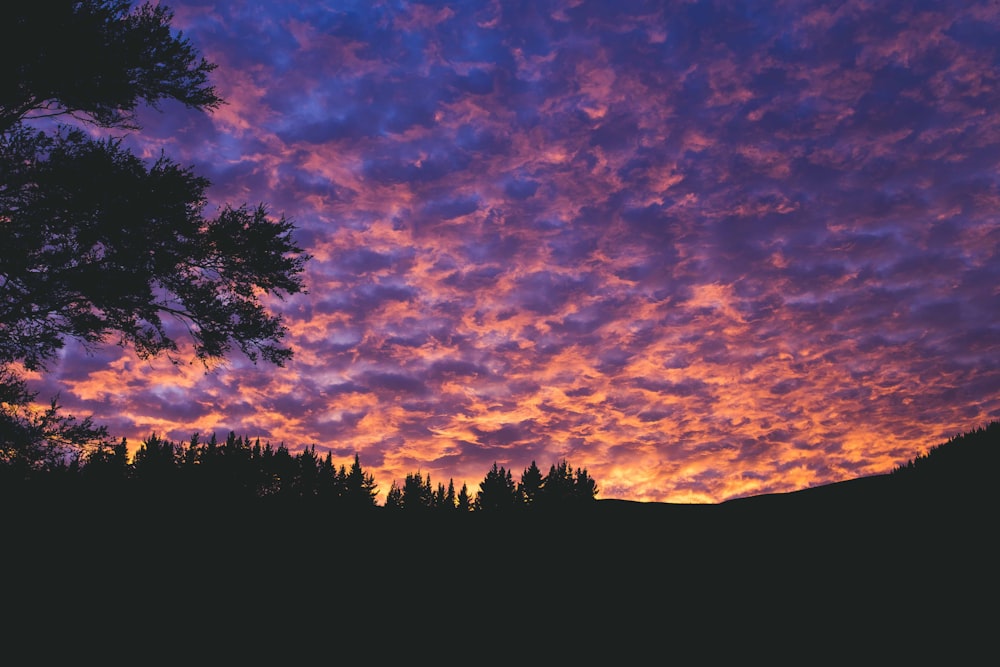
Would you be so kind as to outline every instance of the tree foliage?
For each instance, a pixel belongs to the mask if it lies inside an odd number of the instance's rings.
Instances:
[[[376,506],[377,502],[378,487],[372,474],[364,471],[360,463],[359,455],[355,454],[354,460],[345,478],[344,496],[350,506],[356,509],[362,509]]]
[[[121,137],[97,138],[80,128],[97,126],[112,131],[138,131],[136,111],[169,100],[206,112],[222,103],[208,77],[214,69],[171,24],[173,13],[163,5],[149,3],[136,7],[124,0],[59,1],[42,3],[5,3],[0,11],[0,45],[4,66],[0,81],[0,309],[0,368],[3,391],[19,400],[4,402],[4,448],[26,443],[44,450],[50,443],[82,443],[102,436],[98,430],[83,431],[53,417],[33,421],[22,412],[29,395],[18,391],[16,368],[44,370],[71,338],[88,347],[110,342],[132,347],[140,357],[179,353],[181,339],[191,340],[194,357],[209,365],[237,349],[251,359],[283,365],[291,356],[282,319],[267,308],[268,298],[280,299],[303,290],[302,274],[308,257],[292,238],[294,227],[286,218],[272,218],[264,205],[226,205],[213,218],[206,215],[208,181],[164,155],[147,162],[127,150]]]
[[[94,424],[91,418],[78,419],[74,416],[61,413],[56,397],[43,409],[35,406],[36,392],[29,391],[24,380],[0,365],[0,464],[6,468],[8,474],[15,473],[17,477],[23,478],[60,468],[70,461],[68,451],[80,446],[89,445],[100,447],[106,446],[108,436],[106,428]]]
[[[479,490],[476,496],[475,507],[477,511],[497,512],[511,510],[516,506],[516,487],[510,472],[495,462],[479,486]]]
[[[428,509],[432,506],[433,498],[430,476],[425,477],[418,471],[406,475],[402,490],[402,509],[413,510]]]
[[[589,475],[586,469],[575,469],[564,459],[557,464],[552,465],[548,473],[544,478],[535,502],[541,507],[554,507],[577,506],[594,500],[599,492],[596,483]]]
[[[224,440],[194,432],[187,442],[175,442],[154,433],[142,441],[130,456],[128,444],[124,438],[113,444],[105,437],[93,443],[82,456],[66,457],[65,452],[54,448],[44,461],[22,461],[16,457],[25,450],[5,446],[0,462],[0,489],[9,480],[74,479],[101,497],[124,493],[127,500],[174,502],[224,502],[228,505],[259,502],[272,506],[335,508],[352,511],[377,508],[378,485],[373,474],[363,468],[357,452],[349,466],[334,464],[331,452],[321,454],[314,443],[294,453],[284,444],[261,443],[230,431]],[[563,460],[543,480],[534,504],[524,504],[523,484],[515,484],[511,472],[494,462],[473,498],[465,482],[456,493],[454,480],[434,486],[428,473],[408,473],[402,486],[393,481],[384,501],[385,509],[453,516],[471,512],[492,513],[516,511],[538,507],[553,508],[577,507],[596,496],[596,485],[583,469],[573,469]],[[568,480],[575,490],[561,502],[543,500],[546,483],[556,480]],[[534,463],[527,470],[538,469]]]
[[[170,29],[174,13],[164,5],[146,3],[134,9],[128,0],[58,0],[46,2],[3,3],[0,13],[0,52],[4,63],[0,104],[0,132],[26,119],[65,116],[107,127],[135,128],[135,112],[141,102],[156,107],[161,101],[172,99],[196,109],[213,109],[222,102],[207,78],[216,67],[199,56],[190,42]]]
[[[71,337],[90,345],[106,342],[113,333],[120,344],[130,344],[143,357],[177,350],[177,334],[169,329],[174,320],[194,339],[196,356],[204,360],[222,358],[234,343],[249,357],[281,364],[291,356],[290,349],[279,344],[285,333],[279,316],[269,315],[260,298],[261,292],[279,295],[300,292],[304,258],[291,239],[292,224],[269,219],[265,208],[226,208],[210,222],[201,216],[207,181],[162,157],[148,167],[114,140],[93,141],[78,130],[65,130],[51,136],[21,127],[0,138],[0,159],[5,168],[0,195],[0,210],[6,214],[0,227],[0,241],[6,249],[0,263],[0,362],[20,361],[29,369],[42,368]]]
[[[518,488],[518,494],[521,503],[529,507],[534,506],[541,492],[543,481],[543,476],[534,459],[528,468],[524,469]]]
[[[984,426],[956,435],[944,442],[930,448],[925,452],[898,466],[890,474],[899,487],[937,498],[961,499],[969,503],[984,503],[993,502],[995,498],[993,472],[1000,464],[1000,421],[992,421]]]
[[[466,513],[472,511],[474,508],[474,502],[468,489],[467,484],[463,483],[462,487],[458,494],[456,501],[456,508],[459,513]]]
[[[84,458],[81,473],[84,478],[117,488],[124,482],[140,496],[166,499],[187,497],[234,502],[257,500],[276,503],[308,503],[329,507],[355,510],[375,507],[378,488],[373,475],[362,467],[359,454],[355,455],[350,467],[335,465],[329,452],[324,456],[318,455],[314,444],[294,454],[282,443],[276,447],[238,436],[232,430],[223,442],[218,442],[214,433],[205,441],[195,432],[188,443],[174,442],[153,434],[141,442],[129,461],[127,441],[93,448]]]

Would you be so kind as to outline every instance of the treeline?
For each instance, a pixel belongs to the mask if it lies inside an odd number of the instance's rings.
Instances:
[[[317,504],[335,505],[348,508],[366,508],[376,506],[377,485],[372,475],[364,470],[357,455],[350,466],[336,466],[330,453],[320,456],[313,446],[293,455],[285,445],[274,446],[231,433],[220,443],[214,434],[204,442],[196,432],[187,443],[178,443],[153,435],[142,441],[132,457],[125,438],[115,445],[100,445],[83,454],[77,453],[28,468],[15,459],[0,465],[0,471],[8,485],[20,485],[25,488],[54,487],[108,496],[123,496],[167,500],[218,500],[232,503],[254,499],[281,501],[313,501]]]
[[[514,481],[512,472],[494,463],[479,486],[474,499],[470,497],[466,484],[456,493],[453,480],[449,480],[447,488],[440,482],[433,489],[430,474],[425,477],[419,472],[407,474],[401,488],[394,480],[387,494],[385,507],[395,510],[443,510],[501,512],[522,509],[539,509],[575,507],[594,501],[599,488],[585,469],[578,468],[574,471],[565,459],[550,467],[548,474],[543,476],[535,461],[523,471],[518,482]]]
[[[1000,421],[993,421],[984,426],[955,436],[894,469],[890,476],[904,486],[911,486],[932,491],[937,496],[948,494],[954,497],[989,496],[993,494],[995,472],[1000,465]]]
[[[283,444],[276,446],[231,433],[220,443],[213,433],[206,441],[196,432],[187,443],[169,441],[154,434],[142,441],[132,457],[126,438],[113,445],[99,445],[84,453],[49,458],[42,464],[27,465],[23,458],[0,458],[0,483],[8,492],[16,487],[80,491],[98,495],[165,500],[216,500],[229,502],[256,501],[348,509],[377,508],[378,485],[373,475],[362,467],[358,453],[349,466],[335,464],[331,453],[317,454],[315,444],[294,454]],[[394,480],[386,496],[386,510],[427,510],[460,512],[500,512],[519,509],[576,506],[595,499],[599,489],[585,469],[574,469],[564,459],[543,475],[534,460],[516,483],[511,472],[494,463],[473,495],[465,484],[456,492],[454,481],[433,487],[430,474],[408,473],[401,487]]]
[[[994,421],[986,425],[953,437],[945,442],[930,448],[926,454],[922,454],[894,469],[891,473],[899,477],[914,476],[929,473],[940,474],[954,472],[966,475],[977,469],[985,468],[992,471],[1000,459],[1000,422]]]

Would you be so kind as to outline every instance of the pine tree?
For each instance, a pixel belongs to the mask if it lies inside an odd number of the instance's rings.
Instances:
[[[376,500],[378,488],[373,476],[362,469],[357,452],[349,473],[347,473],[345,495],[346,506],[355,509],[366,509],[377,506]]]
[[[574,483],[574,491],[573,495],[576,502],[581,504],[590,502],[595,500],[599,490],[594,479],[589,476],[586,468],[583,469],[577,468]]]
[[[527,507],[535,507],[537,496],[541,491],[543,479],[542,473],[533,459],[531,465],[523,471],[518,489],[519,500]]]
[[[319,461],[315,454],[315,444],[310,448],[306,448],[296,457],[297,471],[295,482],[296,491],[295,496],[302,498],[308,498],[316,496],[319,477]]]
[[[405,478],[402,493],[402,507],[407,510],[413,511],[426,509],[430,507],[433,499],[429,489],[429,475],[426,481],[421,473],[418,471],[415,473],[408,473]]]
[[[495,461],[493,465],[480,485],[480,489],[475,500],[475,508],[480,511],[492,512],[512,510],[515,506],[516,500],[516,488],[511,473],[502,467],[498,467]]]
[[[456,494],[453,479],[449,479],[449,484],[442,503],[441,502],[440,508],[446,510],[451,511],[456,509]]]
[[[470,496],[468,489],[467,484],[463,483],[457,498],[456,509],[461,513],[466,513],[472,511],[474,508],[474,504]]]
[[[90,452],[86,457],[82,471],[89,480],[110,490],[116,490],[121,488],[128,478],[130,473],[127,440],[123,438],[113,447],[102,445]]]
[[[322,499],[325,504],[334,504],[340,499],[341,493],[341,489],[338,480],[337,471],[332,459],[332,454],[328,451],[326,455],[321,461],[318,468],[317,491],[317,496]]]
[[[545,508],[563,507],[569,503],[573,495],[574,489],[574,483],[573,472],[567,461],[563,459],[557,464],[553,464],[543,481],[539,499]]]
[[[432,508],[442,510],[447,509],[445,504],[446,502],[446,489],[442,483],[438,483],[433,496]]]
[[[398,486],[394,479],[386,496],[385,506],[387,509],[398,510],[403,508],[402,491]]]

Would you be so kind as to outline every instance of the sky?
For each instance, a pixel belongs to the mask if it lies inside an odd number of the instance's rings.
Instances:
[[[295,358],[282,369],[233,356],[216,369],[161,358],[145,361],[112,344],[87,355],[75,344],[32,386],[136,445],[152,433],[186,443],[193,432],[242,435],[296,450],[312,445],[348,466],[355,452],[384,492],[411,471],[475,491],[494,461],[518,475],[534,460],[543,471],[563,459],[597,479],[600,498],[697,503],[799,489],[888,471],[951,437],[1000,418],[1000,8],[996,1],[689,1],[371,2],[174,0],[175,25],[217,68],[212,79],[227,104],[209,115],[169,104],[141,114],[142,131],[125,139],[144,157],[166,154],[212,180],[208,216],[222,204],[263,203],[297,225],[296,240],[313,256],[304,278],[309,293],[269,304],[285,318]]]

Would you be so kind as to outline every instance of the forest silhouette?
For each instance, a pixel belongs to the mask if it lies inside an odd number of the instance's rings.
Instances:
[[[574,468],[564,459],[550,465],[545,475],[534,460],[515,478],[513,471],[495,463],[472,491],[465,482],[457,491],[453,479],[434,485],[430,473],[408,472],[401,484],[393,479],[381,506],[378,501],[379,483],[363,466],[357,452],[349,464],[334,461],[332,452],[318,453],[315,443],[294,453],[283,443],[276,446],[230,432],[224,441],[194,433],[187,442],[174,442],[153,434],[141,442],[131,455],[125,437],[114,445],[99,444],[86,451],[50,442],[44,458],[20,456],[21,450],[9,449],[0,458],[0,489],[10,503],[22,497],[30,504],[52,503],[55,508],[90,502],[185,504],[206,507],[218,505],[250,512],[322,511],[366,513],[376,510],[402,516],[481,514],[526,516],[525,512],[641,512],[639,506],[667,508],[690,507],[680,504],[598,499],[599,486],[585,468]],[[994,421],[935,445],[886,474],[868,476],[785,493],[754,495],[716,504],[738,513],[752,507],[780,513],[785,507],[798,511],[862,509],[871,513],[963,505],[987,506],[996,502],[991,479],[1000,462],[1000,422]]]
[[[805,649],[865,661],[936,655],[950,664],[968,664],[993,637],[991,606],[997,586],[995,470],[1000,449],[1000,422],[993,422],[939,444],[890,472],[786,493],[750,496],[714,504],[677,504],[597,498],[597,481],[561,460],[544,475],[532,464],[516,477],[498,465],[489,468],[473,500],[420,472],[409,473],[388,506],[374,502],[375,481],[356,454],[348,466],[308,448],[296,454],[230,434],[225,441],[174,443],[151,436],[128,458],[124,443],[31,475],[5,463],[0,492],[5,513],[3,554],[10,608],[28,616],[53,613],[85,615],[90,600],[176,623],[165,615],[196,600],[226,614],[215,623],[241,623],[245,629],[260,621],[244,614],[291,613],[315,633],[328,630],[319,619],[334,619],[338,632],[378,641],[467,640],[482,645],[500,634],[535,643],[541,655],[556,648],[542,638],[555,627],[571,627],[589,642],[557,651],[561,657],[596,645],[620,658],[670,638],[677,650],[710,663],[754,656],[764,661],[795,662]],[[566,489],[584,479],[584,500],[540,501],[547,484]],[[724,628],[726,640],[715,643],[705,637]],[[320,608],[314,625],[302,614]]]

